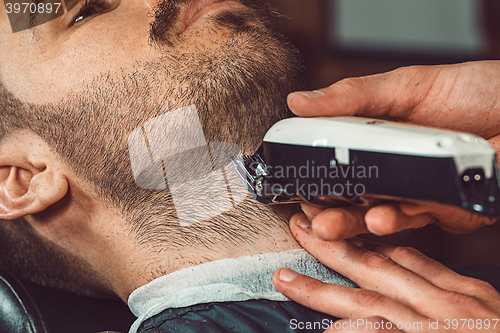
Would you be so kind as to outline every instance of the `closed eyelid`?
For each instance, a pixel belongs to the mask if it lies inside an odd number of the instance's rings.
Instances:
[[[85,0],[82,5],[78,9],[74,9],[73,12],[77,12],[69,15],[68,24],[70,27],[78,23],[82,23],[87,20],[99,15],[110,12],[118,7],[120,3],[120,0]],[[81,19],[77,19],[82,15],[90,8],[96,9],[96,12]]]

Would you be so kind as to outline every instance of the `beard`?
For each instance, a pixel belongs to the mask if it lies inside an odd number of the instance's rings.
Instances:
[[[286,105],[287,93],[304,88],[305,72],[300,55],[287,39],[269,28],[267,18],[269,12],[261,1],[242,1],[248,8],[224,12],[207,18],[203,27],[179,36],[175,32],[175,25],[182,10],[190,1],[167,1],[155,10],[155,20],[151,26],[150,42],[161,54],[156,60],[138,61],[133,71],[126,73],[103,73],[84,84],[84,93],[71,97],[52,105],[37,106],[23,104],[24,115],[20,118],[17,112],[7,113],[6,122],[12,121],[8,128],[29,128],[49,143],[77,176],[90,182],[101,199],[120,209],[139,246],[144,246],[154,254],[166,250],[178,250],[188,246],[249,242],[279,224],[286,228],[283,217],[266,207],[256,205],[256,201],[247,198],[231,209],[195,224],[182,227],[179,222],[179,207],[175,207],[170,189],[138,187],[130,156],[129,140],[131,133],[173,110],[188,106],[195,106],[206,144],[225,143],[236,145],[244,155],[252,154],[259,146],[266,132],[274,123],[291,115]],[[198,181],[195,188],[186,188],[183,200],[198,205],[197,211],[210,211],[217,202],[200,200],[208,189],[214,186],[208,182]],[[196,161],[203,160],[194,150],[186,163],[174,162],[182,167],[173,172],[179,174],[193,173],[200,169]],[[152,280],[176,268],[158,268],[150,274]],[[211,43],[193,46],[192,40],[202,39],[211,35]],[[189,126],[184,133],[178,134],[190,140]],[[45,277],[44,284],[51,285],[51,277]],[[214,192],[221,193],[228,190],[223,186]],[[23,268],[16,270],[23,276]],[[234,173],[226,177],[237,177]]]
[[[103,275],[82,259],[70,253],[65,249],[39,235],[30,224],[20,219],[12,221],[0,221],[0,269],[16,276],[43,286],[69,291],[76,294],[101,298],[118,299],[106,283]]]
[[[70,147],[73,152],[67,161],[79,174],[97,185],[96,190],[101,198],[120,208],[139,244],[150,247],[153,254],[165,248],[176,249],[202,244],[251,242],[253,238],[275,226],[276,222],[266,208],[256,208],[255,201],[248,199],[221,214],[211,214],[223,210],[213,206],[231,206],[213,199],[226,197],[227,187],[211,184],[210,179],[198,180],[195,186],[181,187],[184,210],[196,211],[198,223],[187,226],[180,226],[181,207],[173,203],[172,178],[182,179],[182,184],[194,179],[196,174],[212,172],[203,148],[189,151],[189,147],[200,147],[194,127],[189,124],[200,122],[204,144],[220,143],[237,145],[243,155],[252,154],[259,146],[266,132],[274,123],[291,115],[285,102],[288,93],[302,88],[305,80],[302,62],[298,52],[284,37],[268,28],[262,12],[249,8],[224,12],[208,18],[203,27],[190,34],[176,36],[173,25],[184,1],[170,1],[157,8],[150,39],[161,55],[158,59],[140,63],[134,72],[117,78],[111,74],[97,78],[87,86],[86,93],[68,102],[69,109],[61,114],[68,115],[58,127],[72,128],[72,134],[57,138],[52,144],[59,146],[62,154]],[[157,166],[169,175],[166,188],[145,186],[139,186],[132,170],[130,151],[130,135],[139,128],[144,134],[152,121],[186,106],[195,106],[197,114],[194,118],[186,117],[174,124],[162,124],[169,129],[159,136],[169,137],[151,145],[145,160],[151,150],[188,151],[187,154],[179,154]],[[212,42],[193,46],[193,38],[203,40],[210,38]],[[236,178],[235,172],[223,175],[227,178]],[[75,119],[86,127],[71,123]],[[254,5],[258,2],[247,1]]]

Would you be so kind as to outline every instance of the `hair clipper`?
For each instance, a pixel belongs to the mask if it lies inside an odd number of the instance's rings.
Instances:
[[[339,117],[335,118],[292,118],[278,122],[267,133],[262,144],[255,154],[245,159],[232,158],[233,165],[239,177],[255,198],[265,204],[278,204],[304,201],[326,207],[337,207],[349,205],[371,205],[377,202],[395,200],[423,201],[455,206],[482,215],[494,217],[500,216],[500,190],[498,166],[496,151],[486,140],[471,134],[425,127],[390,121],[357,117]]]

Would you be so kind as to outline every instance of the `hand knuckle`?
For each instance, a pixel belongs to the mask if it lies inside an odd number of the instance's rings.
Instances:
[[[445,294],[444,298],[448,303],[453,305],[454,308],[458,309],[462,308],[463,309],[479,309],[482,305],[478,300],[474,298],[457,292],[451,291],[446,291]]]
[[[360,289],[354,294],[353,301],[355,305],[362,307],[370,308],[371,307],[377,307],[384,303],[384,296],[381,294],[377,292],[370,290],[364,289]]]
[[[320,293],[327,292],[328,290],[328,286],[327,284],[315,279],[310,279],[305,285],[305,289],[306,289],[308,293]]]
[[[422,253],[416,249],[411,247],[396,247],[392,252],[391,257],[395,258],[404,259],[409,259],[418,258],[422,257]]]
[[[497,293],[495,288],[489,283],[485,281],[477,279],[471,278],[467,278],[467,279],[466,283],[470,285],[471,290],[471,294],[476,295],[481,295],[493,293]]]
[[[427,67],[425,66],[414,65],[414,66],[399,67],[391,72],[397,76],[404,77],[417,77],[421,76]]]
[[[361,258],[361,261],[362,265],[368,269],[377,270],[385,268],[394,264],[392,260],[389,258],[379,253],[375,252],[369,252],[371,251],[364,253]]]
[[[346,78],[341,80],[334,85],[337,89],[341,89],[348,92],[353,90],[360,86],[362,83],[362,79],[358,77],[353,77],[349,78]]]

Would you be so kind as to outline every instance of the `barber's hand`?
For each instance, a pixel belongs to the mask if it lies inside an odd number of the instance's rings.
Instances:
[[[447,232],[457,234],[465,234],[476,230],[483,226],[495,223],[497,219],[477,215],[455,207],[435,204],[419,204],[403,202],[388,203],[366,208],[355,206],[343,208],[332,208],[328,209],[303,202],[301,204],[302,209],[312,223],[312,230],[317,237],[324,240],[336,240],[347,239],[360,234],[371,233],[379,236],[392,234],[405,229],[411,228],[416,229],[434,223]]]
[[[488,283],[475,279],[462,276],[454,272],[411,248],[399,248],[357,240],[328,242],[317,239],[307,227],[307,220],[300,213],[291,218],[290,228],[296,239],[307,251],[324,264],[358,284],[360,289],[324,283],[285,268],[274,272],[273,281],[276,288],[287,297],[307,307],[342,319],[333,325],[333,331],[356,332],[500,332],[500,294]],[[297,222],[297,216],[302,216],[302,222]]]
[[[354,116],[377,117],[388,116],[412,123],[473,133],[488,139],[492,138],[500,134],[500,61],[487,61],[441,66],[416,66],[400,68],[391,72],[365,77],[344,79],[318,92],[296,92],[289,95],[288,100],[289,106],[294,113],[303,117],[330,116]],[[307,93],[317,97],[307,98]]]
[[[490,61],[441,66],[417,66],[401,68],[391,72],[372,76],[342,80],[327,88],[312,92],[297,92],[289,95],[288,102],[290,109],[296,114],[303,117],[324,116],[352,116],[379,117],[386,116],[417,124],[468,132],[484,137],[500,151],[500,61]],[[484,225],[493,223],[497,220],[477,216],[462,210],[450,207],[393,203],[389,205],[378,206],[371,209],[341,209],[325,210],[309,205],[303,204],[304,210],[310,218],[314,217],[313,229],[317,236],[326,240],[335,240],[349,238],[362,233],[370,232],[381,235],[390,234],[406,228],[419,228],[435,221],[434,216],[440,220],[436,222],[445,231],[462,234],[474,231]]]

